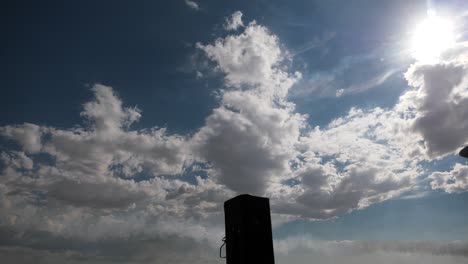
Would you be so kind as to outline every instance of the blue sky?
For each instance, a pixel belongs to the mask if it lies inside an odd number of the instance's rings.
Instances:
[[[2,94],[0,98],[0,238],[0,256],[9,263],[194,263],[221,263],[216,254],[224,234],[222,202],[242,192],[270,197],[277,263],[403,263],[465,263],[468,255],[468,162],[456,154],[468,141],[467,41],[468,5],[462,1],[200,1],[84,1],[65,3],[58,1],[8,1],[1,9]]]

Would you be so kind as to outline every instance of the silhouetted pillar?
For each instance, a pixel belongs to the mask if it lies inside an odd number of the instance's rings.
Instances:
[[[243,194],[224,202],[225,219],[226,245],[226,252],[227,264],[274,264],[274,257],[271,222],[269,200],[268,198],[259,197]]]

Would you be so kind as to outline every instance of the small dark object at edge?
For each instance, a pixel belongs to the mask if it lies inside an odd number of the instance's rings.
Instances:
[[[468,146],[464,147],[459,153],[459,155],[463,157],[468,158]]]

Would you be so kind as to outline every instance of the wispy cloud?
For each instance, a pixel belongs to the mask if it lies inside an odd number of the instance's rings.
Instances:
[[[329,31],[325,33],[320,37],[314,37],[312,40],[305,44],[293,50],[291,53],[292,56],[297,56],[308,51],[312,49],[324,47],[326,44],[336,36],[336,32]]]
[[[194,1],[190,0],[185,0],[186,5],[195,10],[199,10],[200,8],[198,3]]]
[[[289,96],[292,99],[308,100],[306,98],[315,99],[326,97],[337,97],[349,94],[358,94],[378,87],[397,74],[403,74],[404,70],[402,67],[373,54],[360,55],[352,56],[341,59],[337,66],[330,70],[324,71],[315,71],[308,74],[293,88]]]
[[[360,93],[376,87],[383,84],[386,81],[392,76],[399,71],[395,69],[390,69],[374,77],[361,83],[354,84],[350,86],[342,88],[343,93],[342,91],[341,95],[346,94],[351,94]]]

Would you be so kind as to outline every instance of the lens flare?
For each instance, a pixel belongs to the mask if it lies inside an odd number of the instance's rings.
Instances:
[[[454,28],[452,23],[449,20],[436,16],[434,12],[428,12],[428,17],[420,24],[416,28],[413,34],[412,41],[412,56],[417,60],[424,63],[436,63],[439,59],[441,54],[455,44]]]

